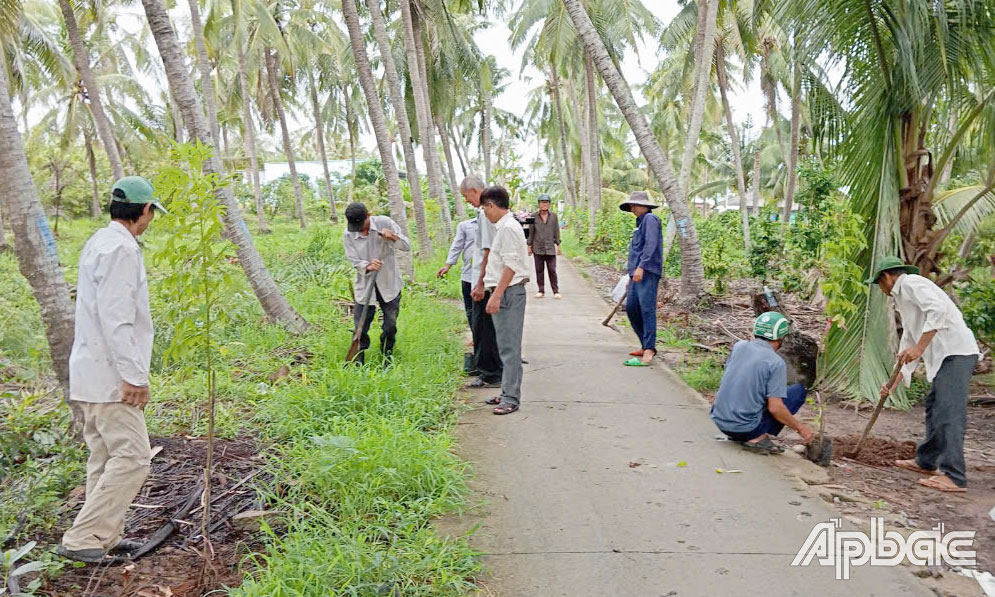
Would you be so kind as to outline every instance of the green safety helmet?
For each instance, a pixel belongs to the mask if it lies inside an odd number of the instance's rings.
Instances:
[[[112,200],[123,203],[136,204],[146,204],[151,203],[156,209],[168,214],[168,212],[158,200],[155,195],[154,188],[150,182],[144,178],[139,176],[127,176],[118,180],[113,186],[111,192]]]
[[[790,331],[790,322],[784,315],[778,312],[765,312],[756,319],[754,326],[754,335],[768,340],[775,341],[783,339]]]

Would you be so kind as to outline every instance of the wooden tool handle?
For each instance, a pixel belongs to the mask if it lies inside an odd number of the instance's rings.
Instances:
[[[622,295],[622,297],[614,307],[607,317],[602,321],[602,325],[608,327],[612,319],[618,312],[621,308],[627,297],[627,293]]]
[[[853,457],[857,455],[862,448],[886,401],[890,394],[880,398],[870,419],[858,443],[850,455]],[[895,366],[887,384],[889,388],[895,384],[902,371],[903,364],[899,360]]]

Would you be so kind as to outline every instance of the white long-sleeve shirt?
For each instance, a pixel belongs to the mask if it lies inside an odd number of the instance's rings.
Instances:
[[[356,302],[361,304],[364,300],[373,272],[366,272],[367,266],[374,260],[379,259],[384,262],[376,279],[376,288],[385,302],[393,301],[400,294],[403,284],[401,275],[395,254],[396,250],[409,251],[411,247],[409,239],[392,219],[386,216],[370,216],[370,232],[365,236],[360,232],[343,231],[343,240],[345,255],[357,272],[355,287]],[[393,242],[382,239],[379,232],[391,229],[399,238]],[[377,298],[374,292],[367,304],[377,305]]]
[[[153,332],[146,272],[140,248],[134,236],[119,222],[111,222],[108,226],[97,231],[84,246],[79,260],[75,320],[75,338],[69,361],[70,373],[70,399],[86,402],[120,402],[122,380],[136,386],[148,386],[153,343]]]
[[[529,281],[532,268],[528,254],[528,248],[521,224],[508,212],[494,225],[495,233],[490,249],[484,281],[485,288],[492,290],[498,285],[506,266],[512,269],[514,274],[509,287]]]
[[[960,311],[947,294],[929,279],[918,275],[906,274],[898,278],[891,294],[901,318],[903,333],[900,344],[900,351],[917,344],[923,334],[935,330],[936,334],[925,350],[923,356],[928,381],[932,382],[946,357],[957,355],[974,355],[980,352],[973,333],[967,326]],[[911,385],[911,377],[918,365],[918,361],[904,365],[902,372],[906,386]]]
[[[451,267],[456,264],[462,253],[461,281],[475,284],[477,280],[474,274],[475,243],[479,224],[477,219],[471,219],[459,223],[445,263]]]

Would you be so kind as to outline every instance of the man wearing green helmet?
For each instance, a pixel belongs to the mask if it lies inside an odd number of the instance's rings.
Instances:
[[[980,352],[972,331],[967,326],[960,311],[947,294],[929,279],[919,275],[917,267],[906,264],[897,257],[886,257],[877,262],[867,284],[877,284],[884,293],[892,298],[902,323],[902,336],[897,361],[903,366],[902,374],[892,387],[886,381],[879,393],[884,398],[895,390],[903,377],[907,387],[920,359],[924,361],[927,378],[932,384],[925,401],[926,436],[917,446],[915,460],[896,460],[895,466],[924,475],[918,482],[924,486],[946,492],[965,492],[967,484],[963,445],[966,425],[966,404],[972,376]]]
[[[757,318],[754,325],[754,340],[740,341],[734,347],[727,361],[723,377],[711,411],[711,417],[719,429],[731,439],[740,442],[745,449],[764,454],[782,453],[783,449],[772,441],[771,436],[777,436],[786,425],[797,431],[805,443],[812,442],[814,431],[794,416],[805,402],[806,390],[801,384],[787,386],[787,370],[785,361],[776,353],[781,347],[784,338],[790,331],[790,322],[779,312],[767,312]]]
[[[113,187],[109,209],[112,222],[88,239],[79,259],[74,342],[69,360],[70,376],[70,399],[83,416],[83,436],[90,453],[87,465],[86,499],[71,528],[64,535],[57,553],[82,562],[101,562],[109,552],[124,554],[137,549],[138,543],[122,539],[126,512],[148,475],[151,452],[143,410],[149,399],[149,373],[153,342],[153,332],[146,272],[137,238],[145,231],[157,211],[166,211],[156,199],[152,185],[139,176],[121,178]]]

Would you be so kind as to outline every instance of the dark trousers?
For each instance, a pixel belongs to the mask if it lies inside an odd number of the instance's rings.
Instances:
[[[947,476],[959,487],[967,487],[963,444],[966,425],[966,407],[971,379],[978,355],[957,355],[946,357],[932,383],[930,391],[925,400],[925,415],[926,437],[917,445],[916,462],[920,467],[930,470],[938,470]]]
[[[556,270],[556,254],[546,255],[533,254],[536,274],[536,279],[539,292],[544,292],[545,284],[544,266],[548,270],[550,283],[553,293],[559,292],[558,282],[558,278]]]
[[[486,383],[500,383],[503,373],[503,369],[498,349],[496,334],[492,316],[486,313],[485,309],[491,293],[486,291],[483,300],[473,302],[471,328],[474,345],[474,365],[480,376]]]
[[[743,442],[755,439],[765,434],[776,436],[782,431],[784,425],[779,421],[765,408],[762,414],[761,421],[754,430],[747,432],[729,432],[723,431],[731,440]],[[806,402],[807,391],[800,383],[787,387],[787,396],[783,400],[785,406],[792,415],[797,414],[801,407]]]
[[[382,330],[380,338],[380,344],[381,352],[385,357],[390,358],[394,350],[396,340],[397,324],[401,300],[401,294],[391,301],[384,301],[378,288],[375,294],[382,313]],[[370,345],[369,330],[374,318],[376,309],[374,304],[366,308],[366,316],[362,326],[362,331],[360,339],[360,351],[356,361],[361,364],[365,362],[365,353]],[[354,325],[358,328],[364,306],[357,302],[354,306]]]
[[[472,332],[473,322],[473,301],[471,297],[472,287],[472,283],[465,281],[461,281],[462,287],[462,294],[464,307],[468,323],[468,325]]]
[[[656,350],[657,323],[656,313],[657,293],[660,276],[653,273],[645,272],[640,282],[630,282],[626,302],[626,312],[631,326],[640,340],[642,349],[645,350],[649,349]]]

